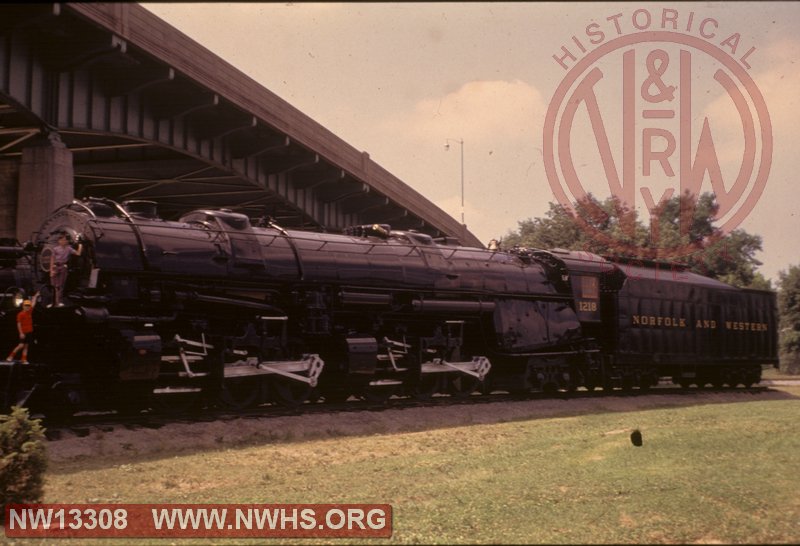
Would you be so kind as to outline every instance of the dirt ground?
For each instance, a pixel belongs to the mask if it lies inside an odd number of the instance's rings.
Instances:
[[[751,392],[741,390],[726,392],[694,392],[690,394],[655,394],[635,396],[605,396],[588,398],[511,401],[446,406],[385,409],[381,411],[348,411],[324,414],[317,413],[297,416],[249,417],[234,418],[212,422],[174,423],[157,428],[115,426],[112,430],[91,428],[87,436],[64,430],[59,439],[48,442],[48,452],[51,462],[64,462],[99,456],[109,459],[143,456],[164,456],[199,450],[348,436],[358,436],[418,431],[440,428],[606,412],[625,412],[654,408],[791,399],[794,395],[778,390]]]

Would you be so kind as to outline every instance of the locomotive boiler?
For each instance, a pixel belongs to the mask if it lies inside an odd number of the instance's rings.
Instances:
[[[343,234],[285,230],[267,218],[254,219],[226,209],[192,211],[174,222],[158,217],[155,203],[90,198],[76,201],[52,213],[26,248],[6,246],[2,255],[4,331],[13,336],[14,302],[39,289],[44,297],[33,313],[37,340],[31,351],[31,365],[4,364],[5,405],[21,403],[59,413],[106,406],[120,410],[219,404],[241,408],[270,401],[292,405],[311,399],[343,400],[353,395],[377,402],[401,394],[426,398],[440,392],[463,397],[476,392],[649,387],[665,376],[680,384],[749,385],[759,380],[761,365],[776,363],[776,326],[774,293],[740,290],[680,269],[658,279],[659,264],[613,262],[596,255],[555,250],[506,252],[464,247],[453,241],[379,224],[349,227]],[[49,307],[48,269],[55,238],[63,233],[83,245],[83,255],[71,257],[64,307]]]

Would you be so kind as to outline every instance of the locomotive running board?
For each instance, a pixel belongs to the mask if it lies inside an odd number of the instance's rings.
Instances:
[[[449,362],[439,359],[435,359],[431,362],[426,362],[421,365],[421,374],[438,373],[451,373],[455,371],[470,375],[482,380],[487,375],[491,368],[490,361],[485,357],[481,356],[479,357],[473,357],[472,361],[458,362]]]
[[[260,362],[255,358],[249,358],[242,365],[230,366],[225,367],[224,372],[225,379],[239,377],[245,377],[263,375],[277,375],[308,384],[312,387],[316,387],[318,379],[324,367],[324,361],[316,354],[304,355],[303,360],[287,361],[266,361]],[[308,372],[307,376],[296,372]]]

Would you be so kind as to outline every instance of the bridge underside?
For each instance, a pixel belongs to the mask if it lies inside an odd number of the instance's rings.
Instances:
[[[333,134],[267,90],[136,4],[34,4],[22,6],[0,5],[0,183],[6,197],[0,200],[0,236],[26,237],[32,216],[43,216],[47,211],[19,209],[38,207],[27,193],[61,192],[66,183],[74,197],[103,196],[118,200],[143,199],[158,201],[160,214],[167,219],[199,207],[225,207],[254,216],[270,215],[286,227],[339,230],[349,225],[380,222],[399,228],[457,237],[467,244],[479,244],[472,234],[433,204]],[[72,172],[67,177],[61,164],[30,168],[31,150],[51,147],[56,153],[35,156],[40,163],[53,156],[71,161]]]

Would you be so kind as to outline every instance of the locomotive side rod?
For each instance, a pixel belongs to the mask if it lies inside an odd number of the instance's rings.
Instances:
[[[449,373],[452,371],[457,371],[477,378],[482,381],[489,372],[491,368],[491,364],[488,358],[482,356],[478,357],[474,357],[472,361],[464,362],[450,362],[440,359],[435,359],[431,362],[423,363],[421,367],[421,373],[425,374],[436,373]],[[449,369],[442,369],[442,367],[447,368]]]
[[[320,375],[324,367],[324,362],[318,354],[305,355],[304,360],[290,361],[265,361],[236,366],[227,366],[224,371],[224,379],[267,375],[279,375],[286,378],[305,383],[312,387],[316,386]],[[307,376],[296,372],[308,372]]]

